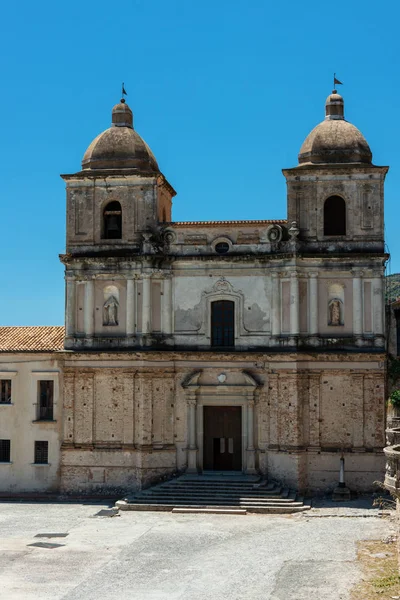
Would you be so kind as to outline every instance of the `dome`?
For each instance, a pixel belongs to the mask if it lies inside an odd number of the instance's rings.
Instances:
[[[344,102],[342,97],[334,90],[328,97],[325,104],[326,114],[325,120],[315,127],[307,137],[302,145],[298,158],[300,164],[322,164],[365,163],[370,164],[372,160],[372,154],[368,144],[361,132],[353,125],[344,119]]]
[[[115,170],[124,169],[135,170],[139,173],[153,173],[159,171],[157,162],[149,147],[133,128],[133,117],[131,109],[123,100],[112,109],[112,126],[100,134],[94,139],[86,151],[82,161],[82,169],[95,171],[109,169]]]

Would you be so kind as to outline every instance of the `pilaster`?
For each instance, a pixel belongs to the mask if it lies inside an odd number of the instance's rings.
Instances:
[[[290,283],[290,333],[291,339],[294,345],[296,337],[299,335],[299,281],[297,272],[293,272],[289,275],[291,276]]]
[[[76,287],[75,280],[68,277],[66,280],[66,310],[65,314],[66,324],[66,336],[70,337],[74,336],[76,327],[75,319],[76,303]]]
[[[308,296],[309,310],[309,334],[312,336],[317,336],[318,332],[318,272],[309,272],[309,292]]]
[[[384,346],[384,328],[383,309],[384,305],[383,290],[383,285],[382,276],[374,278],[372,282],[373,290],[373,325],[375,337],[374,344],[375,342],[375,346],[382,347]]]
[[[142,333],[146,334],[150,333],[151,329],[151,274],[145,273],[141,275],[143,284],[142,289]]]
[[[94,279],[88,279],[85,284],[85,292],[84,315],[84,321],[85,337],[93,337],[94,333]]]
[[[162,312],[161,321],[162,331],[165,335],[169,335],[173,333],[172,316],[173,309],[172,306],[172,278],[168,273],[163,280]]]
[[[135,284],[134,279],[131,277],[127,279],[126,286],[126,336],[133,336],[135,332],[135,312],[134,314],[135,306]]]
[[[363,330],[363,309],[362,286],[362,271],[354,270],[353,273],[353,333],[355,337],[361,339]]]
[[[188,466],[187,473],[197,473],[197,458],[196,435],[196,395],[194,391],[190,391],[188,399]]]
[[[271,272],[272,284],[272,307],[271,316],[272,320],[271,327],[271,332],[273,336],[280,336],[281,332],[281,310],[280,287],[280,278],[278,272]]]

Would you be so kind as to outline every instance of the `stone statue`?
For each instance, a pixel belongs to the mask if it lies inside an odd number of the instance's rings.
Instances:
[[[342,325],[341,312],[341,304],[342,304],[340,299],[334,298],[336,299],[331,300],[329,304],[329,325],[334,326]]]
[[[108,326],[118,326],[118,302],[114,296],[110,296],[110,297],[105,303],[103,309],[103,325]]]

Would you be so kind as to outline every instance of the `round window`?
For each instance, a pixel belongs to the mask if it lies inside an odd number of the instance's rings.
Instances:
[[[219,254],[224,254],[228,252],[230,248],[228,243],[226,242],[220,242],[215,245],[215,251]]]

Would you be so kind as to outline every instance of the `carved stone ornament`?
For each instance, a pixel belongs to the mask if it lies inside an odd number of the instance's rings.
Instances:
[[[110,296],[104,304],[103,309],[103,326],[118,326],[118,312],[119,304],[117,300],[114,296]]]
[[[227,378],[225,373],[222,373],[218,375],[217,378],[220,384],[224,383],[226,381],[226,377]]]
[[[291,223],[291,226],[288,232],[291,239],[294,240],[297,238],[300,232],[299,228],[298,228],[296,220]]]
[[[175,243],[176,239],[176,233],[171,229],[167,229],[163,232],[162,236],[166,244],[171,244]]]
[[[276,243],[281,241],[282,237],[282,227],[276,224],[269,227],[268,226],[267,234],[267,238],[269,242]]]
[[[328,311],[329,312],[328,325],[333,326],[339,326],[343,325],[343,307],[342,302],[339,298],[334,298],[329,302]]]
[[[214,284],[213,289],[214,292],[227,293],[232,292],[233,289],[231,284],[227,281],[225,277],[222,277]]]

